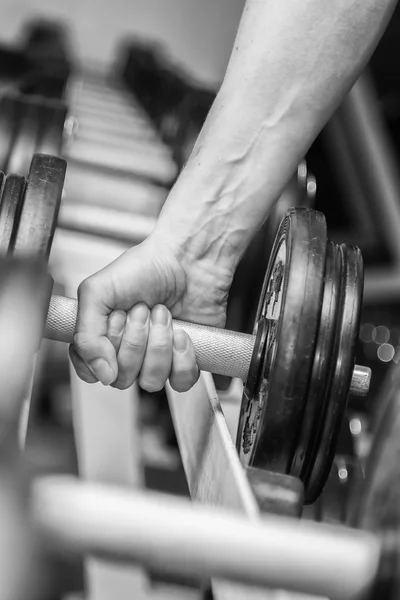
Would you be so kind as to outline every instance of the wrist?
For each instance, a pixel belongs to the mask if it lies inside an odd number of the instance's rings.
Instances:
[[[233,272],[245,249],[252,232],[243,225],[243,220],[239,216],[236,204],[235,190],[229,189],[230,169],[228,165],[220,165],[211,172],[198,162],[194,165],[188,164],[170,194],[164,206],[152,235],[168,243],[180,260],[187,262],[201,261]]]

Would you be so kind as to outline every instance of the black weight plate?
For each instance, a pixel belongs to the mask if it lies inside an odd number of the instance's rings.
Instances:
[[[2,193],[0,205],[0,255],[4,256],[10,252],[13,248],[20,214],[22,206],[24,190],[26,181],[24,177],[17,175],[11,174],[6,177],[4,187]]]
[[[238,450],[242,461],[246,466],[254,466],[279,472],[288,472],[293,456],[302,420],[313,360],[321,312],[327,242],[325,217],[320,213],[306,208],[289,209],[277,233],[266,275],[255,322],[262,318],[270,319],[264,362],[260,365],[258,390],[251,397],[243,396],[237,441]]]
[[[337,278],[340,273],[340,263],[333,243],[328,241],[327,246],[326,263],[321,317],[314,359],[303,420],[298,442],[290,470],[291,475],[299,477],[304,481],[306,480],[308,466],[314,453],[314,444],[317,439],[324,413],[324,406],[326,395],[326,387],[337,323],[338,305],[339,294]]]
[[[358,337],[363,288],[363,264],[360,249],[342,244],[339,249],[342,256],[342,271],[340,291],[338,326],[336,331],[335,348],[331,356],[333,367],[332,376],[328,384],[327,403],[320,440],[318,446],[314,464],[308,480],[305,485],[307,491],[306,502],[312,502],[316,500],[322,491],[329,473],[334,458],[338,437],[345,413],[355,361],[355,350]]]
[[[325,341],[326,345],[325,349],[327,362],[324,374],[325,380],[321,380],[322,387],[319,391],[320,395],[319,402],[319,409],[315,416],[315,420],[313,430],[309,439],[310,447],[306,461],[304,461],[301,476],[306,491],[305,496],[306,503],[309,497],[308,490],[309,481],[314,468],[314,464],[318,453],[324,429],[326,414],[328,408],[331,382],[334,376],[336,362],[334,352],[336,351],[337,331],[341,314],[340,305],[340,296],[342,273],[342,252],[337,244],[332,244],[332,271],[331,278],[334,294],[331,317],[329,323],[330,327],[322,330],[328,337]],[[323,313],[321,319],[321,327],[323,327]],[[310,383],[310,389],[314,383],[311,378]],[[324,324],[328,327],[328,322]]]
[[[39,129],[40,115],[40,102],[35,98],[26,97],[20,96],[16,101],[16,120],[17,124],[9,157],[7,169],[10,172],[26,176],[28,173],[33,154],[35,153]]]
[[[35,154],[32,160],[28,178],[14,246],[14,255],[31,255],[48,257],[50,252],[52,242],[56,225],[63,188],[66,169],[66,161],[61,158],[42,154]]]
[[[67,108],[65,104],[61,102],[48,100],[40,106],[40,120],[38,136],[35,152],[41,154],[59,155],[62,154],[63,137],[64,131],[64,126],[67,114]]]
[[[8,95],[0,98],[0,170],[6,172],[8,171],[8,163],[10,154],[12,149],[12,145],[17,125],[16,124],[17,115],[16,104],[16,98],[12,95]]]

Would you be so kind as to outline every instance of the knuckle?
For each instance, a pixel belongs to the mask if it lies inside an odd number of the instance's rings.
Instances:
[[[153,354],[157,356],[163,356],[172,352],[172,344],[167,342],[160,342],[151,344],[148,348],[148,352]]]
[[[75,351],[76,350],[79,355],[82,351],[86,351],[90,349],[91,345],[91,339],[88,335],[81,332],[79,332],[75,334],[73,339]]]
[[[144,353],[146,345],[146,341],[144,340],[136,340],[128,339],[124,338],[123,343],[124,347],[131,353],[143,355]]]

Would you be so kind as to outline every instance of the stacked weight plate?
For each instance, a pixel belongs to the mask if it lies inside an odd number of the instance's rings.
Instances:
[[[27,178],[14,174],[5,175],[0,173],[0,250],[1,255],[13,254],[19,256],[37,257],[47,259],[50,253],[60,205],[66,168],[66,164],[63,159],[48,155],[34,155],[30,165],[29,174]]]
[[[4,172],[18,173],[22,175],[27,175],[31,162],[34,153],[45,153],[57,155],[61,154],[64,127],[67,111],[66,107],[62,102],[35,96],[27,96],[15,94],[8,94],[0,98],[0,169]]]
[[[290,211],[281,224],[273,247],[256,318],[256,334],[258,341],[254,351],[258,358],[252,362],[262,366],[250,373],[243,398],[237,443],[242,462],[247,465],[298,476],[305,484],[306,502],[313,502],[322,491],[333,461],[336,444],[346,407],[354,365],[355,345],[357,340],[363,288],[363,267],[360,250],[351,246],[334,244],[327,239],[326,223],[322,214],[312,210],[299,209]]]

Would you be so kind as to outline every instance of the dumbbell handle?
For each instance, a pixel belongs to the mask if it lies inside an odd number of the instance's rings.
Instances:
[[[192,340],[196,353],[197,362],[200,369],[217,374],[240,378],[246,382],[248,374],[256,337],[251,335],[173,319],[173,329],[182,329],[186,331]],[[45,330],[45,337],[54,340],[72,343],[76,324],[78,303],[76,299],[61,296],[53,295],[50,303]],[[370,372],[368,368],[356,366],[354,370],[351,385],[351,393],[358,395],[365,395],[369,387]]]

